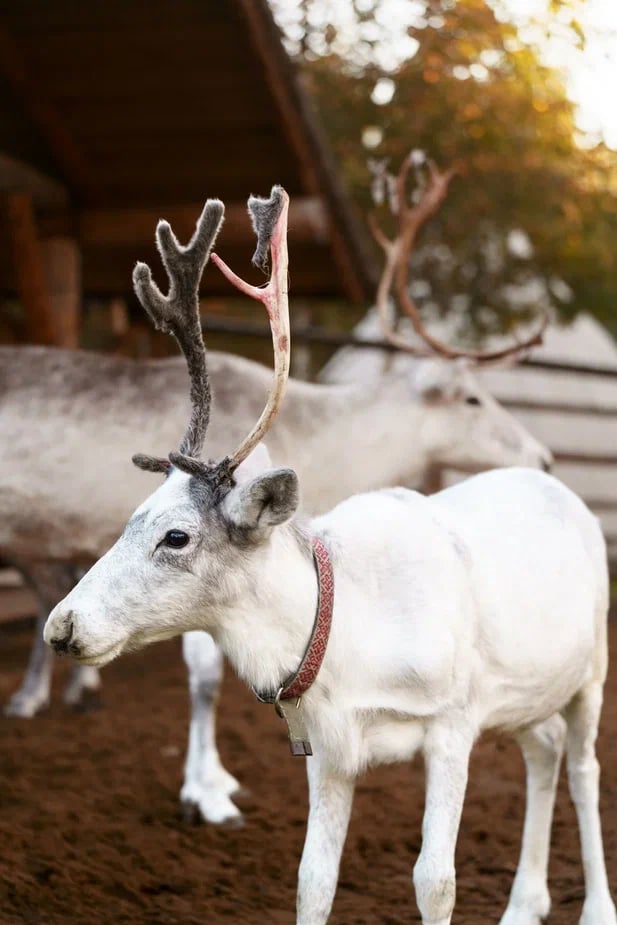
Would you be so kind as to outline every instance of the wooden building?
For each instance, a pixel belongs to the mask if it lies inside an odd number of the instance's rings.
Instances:
[[[77,345],[83,299],[129,296],[131,271],[136,258],[149,261],[162,284],[152,239],[157,218],[165,216],[181,239],[188,239],[206,196],[218,196],[227,203],[227,220],[218,246],[230,264],[257,281],[258,276],[248,268],[253,236],[244,206],[249,192],[267,194],[273,182],[281,182],[291,195],[290,244],[293,297],[301,300],[342,299],[352,303],[367,303],[374,290],[375,270],[362,228],[347,198],[329,152],[265,0],[9,0],[0,0],[0,292],[4,299],[17,296],[26,313],[26,339],[42,343]],[[204,277],[203,298],[219,298],[229,291],[220,276],[210,270]]]

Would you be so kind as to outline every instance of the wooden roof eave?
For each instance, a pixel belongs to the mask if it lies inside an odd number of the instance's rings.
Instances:
[[[266,0],[236,0],[250,27],[249,33],[262,65],[289,142],[299,162],[303,179],[310,194],[322,193],[325,197],[331,217],[332,252],[346,292],[351,301],[361,304],[373,300],[378,278],[377,264],[366,233],[353,212],[349,198],[342,186],[334,159],[293,64],[283,46],[279,30]]]

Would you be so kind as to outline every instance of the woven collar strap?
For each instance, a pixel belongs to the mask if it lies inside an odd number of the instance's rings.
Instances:
[[[311,636],[301,664],[295,674],[287,680],[278,696],[278,700],[297,699],[308,690],[315,680],[323,661],[331,629],[334,597],[334,578],[332,565],[329,554],[325,546],[316,536],[312,540],[313,555],[318,581],[318,597],[316,615]]]
[[[312,537],[312,549],[318,584],[318,599],[315,619],[310,639],[299,667],[296,672],[285,681],[279,691],[272,694],[253,691],[259,700],[266,703],[277,703],[282,700],[299,699],[314,682],[323,661],[331,629],[334,597],[334,578],[332,565],[329,554],[325,546],[317,537]]]

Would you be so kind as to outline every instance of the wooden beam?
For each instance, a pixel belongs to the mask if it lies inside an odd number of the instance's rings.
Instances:
[[[44,240],[41,246],[45,280],[47,288],[49,308],[54,336],[54,343],[58,346],[76,349],[79,344],[81,297],[81,260],[79,248],[75,239],[64,237],[58,237]]]
[[[17,620],[36,616],[41,607],[33,593],[25,587],[19,588],[0,588],[0,624],[5,624]]]
[[[607,513],[617,512],[617,497],[610,498],[608,497],[585,497],[584,500],[585,504],[593,509],[591,510]]]
[[[91,192],[92,187],[86,162],[79,148],[56,110],[45,98],[45,87],[40,85],[29,73],[22,55],[12,35],[0,26],[0,73],[6,80],[44,144],[56,163],[68,186],[82,197],[87,199]]]
[[[203,203],[155,208],[95,208],[82,210],[77,218],[78,236],[83,247],[131,247],[153,243],[155,230],[158,220],[164,217],[171,225],[175,233],[181,241],[188,241],[195,229],[195,224],[203,207]],[[323,203],[319,197],[296,197],[291,201],[289,216],[289,236],[291,241],[325,244],[329,238],[329,223]],[[224,241],[238,243],[252,243],[255,238],[245,203],[234,202],[226,204],[224,225],[221,234]],[[55,219],[51,218],[47,223],[43,219],[42,230],[51,229]]]
[[[321,326],[312,326],[295,332],[295,337],[330,346],[351,346],[363,349],[378,349],[392,353],[400,353],[400,348],[387,341],[377,338],[358,339],[352,332],[335,332]],[[556,373],[569,373],[612,378],[617,381],[617,367],[544,360],[526,359],[512,367],[513,371],[523,368],[545,370]],[[234,333],[267,338],[271,337],[270,328],[259,323],[237,322],[232,319],[226,319],[220,322],[231,326],[226,330]],[[203,323],[219,324],[219,320],[215,318],[210,319],[206,316]]]
[[[40,244],[37,233],[31,197],[24,193],[12,192],[7,197],[8,223],[18,294],[26,315],[26,331],[29,342],[51,345],[55,344],[55,335]]]
[[[617,453],[599,453],[573,452],[554,450],[553,454],[556,461],[562,463],[605,466],[617,466]]]
[[[580,415],[602,417],[617,417],[617,405],[602,406],[598,404],[576,404],[563,401],[547,401],[510,398],[512,397],[502,398],[497,394],[493,394],[502,406],[519,411],[524,411],[554,413],[569,415]],[[617,380],[617,371],[614,376]]]

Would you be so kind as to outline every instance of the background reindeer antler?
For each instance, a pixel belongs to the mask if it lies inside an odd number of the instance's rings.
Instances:
[[[384,252],[385,262],[376,293],[376,305],[384,337],[396,347],[416,356],[434,356],[436,348],[431,345],[426,348],[411,343],[396,331],[392,322],[389,301],[398,268],[411,252],[419,231],[424,223],[435,214],[445,197],[451,180],[457,171],[456,166],[441,174],[431,165],[430,182],[415,206],[407,206],[405,190],[408,173],[414,162],[411,153],[404,161],[396,178],[381,171],[379,179],[386,183],[392,212],[399,217],[399,234],[391,241],[380,228],[374,215],[369,215],[369,224],[374,237]]]
[[[422,356],[438,355],[448,359],[464,357],[479,363],[494,362],[518,355],[536,345],[540,344],[549,319],[545,312],[539,329],[527,339],[505,348],[489,351],[476,351],[450,347],[427,331],[418,309],[409,292],[408,280],[410,256],[421,227],[436,213],[446,197],[451,180],[461,170],[456,165],[445,171],[440,171],[432,160],[427,161],[428,181],[416,203],[411,205],[407,201],[406,188],[409,171],[414,162],[411,154],[403,161],[396,180],[396,213],[398,217],[399,229],[396,237],[391,241],[378,226],[372,215],[369,220],[372,233],[384,252],[385,262],[377,293],[377,307],[385,337],[389,342],[413,355]],[[429,349],[423,349],[412,344],[395,331],[390,319],[389,298],[393,283],[399,305],[410,319],[416,332]]]

